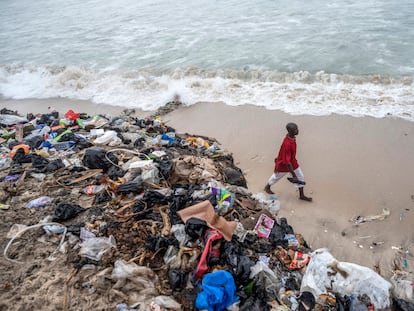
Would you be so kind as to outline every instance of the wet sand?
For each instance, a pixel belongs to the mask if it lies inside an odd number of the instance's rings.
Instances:
[[[297,138],[298,150],[297,157],[306,179],[305,193],[313,197],[313,203],[300,201],[296,191],[285,178],[271,187],[281,204],[280,217],[286,217],[296,232],[301,233],[314,250],[326,246],[339,261],[352,262],[372,268],[377,264],[383,276],[390,277],[394,259],[407,258],[407,270],[413,271],[414,235],[414,184],[412,180],[414,169],[412,162],[414,155],[414,123],[398,119],[389,118],[377,119],[368,117],[358,118],[337,115],[325,116],[292,116],[279,111],[271,111],[251,105],[233,107],[218,103],[202,103],[188,107],[181,108],[163,117],[164,122],[176,129],[178,133],[187,132],[216,138],[224,148],[233,153],[236,164],[244,171],[251,192],[263,192],[263,188],[273,169],[273,160],[286,133],[285,124],[290,121],[298,123],[300,132]],[[70,109],[91,114],[100,113],[117,115],[125,108],[94,104],[87,101],[61,99],[51,100],[0,100],[0,108],[6,108],[23,112],[48,112],[48,105],[63,113]],[[390,216],[382,220],[376,220],[356,225],[350,220],[358,216],[380,215],[385,207],[390,211]],[[136,111],[142,117],[152,112]]]

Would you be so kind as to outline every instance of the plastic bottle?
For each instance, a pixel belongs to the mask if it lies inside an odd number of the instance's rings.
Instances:
[[[52,201],[53,200],[49,197],[47,196],[43,196],[36,199],[30,201],[26,204],[26,208],[32,208],[43,207],[51,203]]]

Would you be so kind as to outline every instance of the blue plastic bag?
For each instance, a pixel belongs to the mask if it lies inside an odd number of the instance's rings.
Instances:
[[[236,295],[235,297],[236,288],[235,283],[233,277],[229,272],[222,270],[216,272],[210,273],[205,275],[203,279],[202,284],[203,291],[198,294],[195,303],[196,308],[199,309],[211,311],[220,311],[224,310],[239,299]]]

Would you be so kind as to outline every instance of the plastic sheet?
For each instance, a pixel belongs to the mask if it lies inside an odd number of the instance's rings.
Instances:
[[[365,294],[369,297],[375,308],[382,309],[390,307],[391,302],[390,297],[391,284],[369,268],[346,262],[339,262],[325,249],[318,249],[312,253],[310,262],[302,281],[301,292],[308,291],[312,293],[316,297],[329,291],[335,291],[347,295],[361,295]]]

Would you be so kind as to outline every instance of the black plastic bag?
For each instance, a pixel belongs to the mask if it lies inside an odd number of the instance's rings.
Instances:
[[[185,224],[177,213],[180,210],[186,208],[188,200],[189,191],[188,190],[185,186],[177,185],[173,185],[174,189],[174,193],[172,198],[169,203],[169,208],[170,214],[169,212],[170,220],[172,225],[179,224]]]
[[[56,113],[46,114],[42,114],[38,120],[37,119],[37,124],[41,124],[50,125],[59,117],[59,113],[57,111]]]
[[[174,238],[176,237],[165,237],[157,235],[149,235],[146,240],[145,243],[145,247],[151,251],[157,251],[162,248],[166,250],[171,245],[179,247],[179,242]]]
[[[155,190],[149,190],[145,192],[143,199],[148,205],[150,207],[156,204],[159,205],[164,205],[169,203],[170,197],[169,195],[166,195],[159,191]]]
[[[286,241],[285,239],[285,235],[288,234],[294,234],[293,228],[289,225],[288,224],[286,218],[281,217],[283,218],[280,219],[280,224],[275,223],[273,227],[269,236],[269,240],[273,245],[277,246],[281,246],[287,249],[288,243],[287,239]]]
[[[56,159],[48,163],[45,169],[45,172],[50,173],[51,173],[61,168],[66,167],[61,159]]]
[[[221,264],[229,266],[229,270],[233,275],[236,280],[237,284],[246,284],[250,281],[249,277],[250,273],[250,267],[254,266],[254,262],[248,257],[243,254],[243,249],[241,244],[236,241],[232,240],[223,244],[221,255]]]
[[[95,195],[95,203],[98,204],[99,204],[110,201],[112,200],[112,196],[106,191],[102,191],[104,192],[100,192]]]
[[[171,289],[175,291],[180,291],[186,287],[186,278],[187,274],[185,271],[177,269],[170,269],[168,272],[168,278]]]
[[[108,169],[107,173],[110,179],[117,181],[119,177],[123,177],[126,173],[127,172],[118,167],[114,166],[113,166]]]
[[[250,297],[246,300],[240,304],[240,306],[239,311],[265,311],[270,310],[270,306],[265,302],[267,301],[262,301],[259,299],[253,296],[251,297]]]
[[[80,150],[91,147],[94,145],[88,141],[88,140],[83,137],[79,135],[73,135],[70,140],[72,140],[75,144],[75,146],[73,148],[74,151]]]
[[[410,311],[414,310],[414,303],[409,302],[402,299],[397,298],[393,298],[393,310],[398,311]]]
[[[75,217],[79,214],[85,211],[85,209],[80,206],[76,204],[63,203],[59,203],[56,208],[55,211],[55,216],[53,220],[54,221],[62,221],[74,218]]]
[[[297,300],[299,304],[299,306],[298,311],[302,311],[313,310],[314,307],[316,302],[315,299],[315,298],[311,292],[303,291]],[[343,309],[344,311],[349,309]]]
[[[42,170],[48,165],[50,161],[47,159],[39,155],[33,153],[31,161],[32,163],[32,167],[36,169]]]
[[[186,221],[185,226],[185,232],[193,239],[197,239],[204,236],[205,231],[208,227],[206,221],[193,217],[191,217]]]
[[[160,172],[165,179],[166,180],[168,180],[172,171],[173,167],[173,161],[168,159],[163,159],[159,161],[159,168]]]
[[[69,232],[75,235],[80,236],[80,232],[82,227],[85,227],[85,223],[81,223],[77,224],[69,225],[65,226],[67,227],[67,232]]]
[[[246,180],[240,168],[226,167],[223,171],[225,177],[225,181],[229,184],[244,187],[246,188],[247,186]]]
[[[118,187],[117,192],[119,194],[126,194],[133,193],[137,194],[141,193],[144,189],[142,183],[136,182],[128,182],[124,184],[123,184]]]
[[[146,206],[147,207],[145,203],[141,201],[137,201],[132,208],[133,212],[135,213],[139,213],[145,210]]]
[[[114,164],[112,163],[118,164],[118,158],[112,153],[108,152],[104,149],[100,148],[91,148],[87,150],[86,150],[85,154],[83,158],[83,165],[91,169],[101,169],[106,173]]]
[[[139,149],[143,147],[144,147],[145,143],[145,138],[142,137],[138,138],[136,141],[135,139],[134,146],[135,148]]]
[[[351,299],[347,296],[342,297],[341,294],[335,292],[335,298],[336,302],[334,311],[345,311],[350,310],[351,306]],[[303,292],[301,296],[300,296],[298,300],[299,304],[299,311],[305,311],[307,310],[305,306],[301,306],[304,304],[310,307],[314,307],[315,305],[315,299],[311,293],[309,292]],[[300,298],[306,293],[308,295],[304,298]],[[300,302],[302,301],[303,303]]]
[[[13,161],[14,162],[22,164],[23,163],[31,163],[32,161],[32,155],[30,154],[25,154],[25,152],[23,148],[18,148],[20,149],[17,149],[15,154],[12,159]]]
[[[43,142],[44,141],[43,136],[39,135],[37,136],[35,136],[29,139],[24,139],[23,142],[31,148],[29,149],[35,150],[33,149],[38,149]]]

